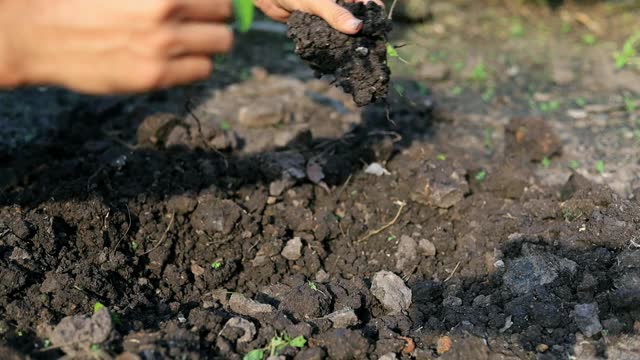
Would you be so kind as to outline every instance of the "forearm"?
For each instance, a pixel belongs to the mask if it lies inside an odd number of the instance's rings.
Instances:
[[[25,81],[23,66],[17,59],[19,58],[12,46],[13,34],[13,25],[10,20],[15,18],[17,10],[16,3],[23,0],[0,0],[0,88],[12,88],[23,85]]]

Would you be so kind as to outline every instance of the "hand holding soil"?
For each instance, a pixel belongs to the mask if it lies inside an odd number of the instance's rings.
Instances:
[[[233,38],[231,30],[222,22],[231,15],[231,0],[121,0],[101,1],[69,0],[52,2],[44,0],[8,0],[0,2],[0,87],[14,87],[24,85],[61,85],[73,90],[98,94],[138,92],[184,84],[208,77],[212,69],[211,55],[229,51]]]
[[[333,0],[255,0],[255,4],[259,8],[268,16],[278,21],[285,22],[294,11],[298,11],[318,16],[324,20],[335,29],[346,34],[354,34],[358,32],[362,29],[363,22]],[[348,0],[344,3],[352,3],[356,2],[365,3],[372,1],[383,7],[384,5],[381,0]]]

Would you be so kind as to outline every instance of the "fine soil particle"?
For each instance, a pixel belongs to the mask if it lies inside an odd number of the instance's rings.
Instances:
[[[300,12],[293,12],[288,21],[288,37],[294,41],[295,47],[295,53],[308,63],[318,76],[331,75],[335,76],[335,83],[347,93],[352,94],[354,100],[357,105],[363,106],[386,98],[390,76],[390,70],[387,65],[387,35],[391,30],[391,22],[386,19],[384,9],[373,2],[366,4],[359,3],[347,4],[339,0],[339,4],[344,6],[363,22],[362,30],[357,35],[347,35],[332,28],[322,19],[316,16]]]

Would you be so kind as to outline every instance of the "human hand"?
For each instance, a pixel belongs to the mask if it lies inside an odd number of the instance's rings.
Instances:
[[[292,11],[300,11],[316,15],[322,18],[335,29],[347,34],[356,34],[362,27],[362,21],[356,18],[347,10],[337,4],[335,0],[255,0],[255,5],[263,11],[268,16],[275,20],[283,22],[286,21]],[[382,0],[345,0],[346,3],[360,2],[365,3],[373,1],[379,5],[384,6]]]
[[[0,86],[11,87],[26,85],[57,85],[81,92],[97,94],[136,93],[188,83],[208,77],[212,69],[211,55],[228,51],[232,47],[233,33],[222,21],[232,15],[231,0],[57,0],[1,0],[0,5]]]

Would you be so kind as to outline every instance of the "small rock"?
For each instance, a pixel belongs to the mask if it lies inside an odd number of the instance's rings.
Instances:
[[[276,197],[281,195],[287,190],[291,188],[295,183],[295,181],[289,177],[284,177],[283,179],[277,180],[272,182],[269,187],[269,192],[270,196],[274,196]]]
[[[227,322],[224,327],[228,327],[240,329],[243,331],[243,335],[238,339],[238,343],[243,343],[252,341],[256,334],[257,333],[255,325],[251,322],[245,319],[238,317],[234,317]]]
[[[417,254],[417,245],[416,241],[412,238],[406,235],[402,235],[400,239],[398,244],[398,248],[395,255],[396,259],[396,268],[400,271],[404,270],[406,264],[410,264],[416,260]]]
[[[461,298],[453,296],[447,296],[443,301],[443,306],[448,307],[456,307],[461,306],[463,302]]]
[[[191,223],[196,230],[200,230],[210,234],[220,233],[223,235],[229,235],[233,230],[237,221],[241,218],[242,210],[236,203],[230,200],[222,200],[211,194],[206,194],[198,198],[198,205],[191,217]]]
[[[446,336],[442,336],[437,339],[436,348],[437,354],[441,355],[451,350],[452,346],[453,346],[453,342],[450,337]]]
[[[194,262],[192,262],[190,269],[192,273],[194,276],[198,277],[204,274],[205,270],[203,267]]]
[[[536,351],[540,353],[544,353],[544,352],[548,351],[549,347],[548,345],[544,344],[538,344],[536,347]]]
[[[359,320],[353,309],[346,308],[342,310],[334,312],[325,317],[332,322],[334,328],[346,328],[350,326],[354,326],[359,324]]]
[[[330,280],[330,276],[324,269],[320,269],[316,274],[315,280],[320,283],[325,283],[329,281]]]
[[[138,144],[145,145],[155,145],[163,142],[171,130],[179,121],[175,114],[168,113],[161,113],[148,116],[141,123],[137,130],[137,138]]]
[[[197,205],[197,201],[194,197],[187,195],[177,195],[170,197],[167,203],[167,210],[172,213],[177,213],[175,214],[182,215],[187,214],[191,212],[195,209]]]
[[[232,311],[238,314],[248,316],[255,317],[259,315],[273,312],[275,309],[271,305],[267,304],[263,304],[253,300],[247,299],[244,295],[238,294],[232,294],[230,299],[228,305]]]
[[[281,253],[282,256],[287,259],[293,261],[297,260],[301,257],[302,253],[301,254],[303,245],[300,237],[296,237],[290,240],[289,240],[284,248]]]
[[[605,330],[606,329],[609,335],[616,335],[620,334],[625,330],[625,326],[619,319],[615,318],[610,318],[605,320],[604,321],[603,319],[602,324]]]
[[[392,174],[379,163],[370,163],[365,170],[365,173],[377,176],[388,175]]]
[[[574,318],[578,327],[585,336],[590,337],[602,331],[602,326],[598,317],[598,307],[596,303],[591,303],[589,304],[579,304],[575,305],[574,310]]]
[[[529,117],[525,118],[512,118],[505,129],[505,154],[514,154],[531,161],[541,161],[546,157],[550,157],[554,155],[560,155],[562,152],[562,144],[552,129],[544,119],[540,117]]]
[[[407,311],[411,304],[412,294],[411,289],[408,288],[400,277],[393,273],[388,271],[380,271],[374,275],[371,290],[372,293],[384,306],[388,310],[392,313],[401,313]]]
[[[456,169],[451,164],[440,162],[438,163],[427,161],[420,169],[414,180],[414,190],[411,194],[411,197],[414,201],[444,209],[450,208],[462,201],[469,188],[468,184],[465,178],[465,171],[462,169]]]
[[[587,116],[588,115],[586,111],[582,109],[571,109],[567,110],[567,115],[572,118],[577,119],[585,119]]]
[[[277,200],[277,198],[273,196],[269,196],[267,199],[266,203],[269,205],[273,205],[276,204]]]
[[[430,81],[440,81],[444,80],[448,77],[450,73],[450,69],[446,64],[440,63],[426,63],[419,67],[417,71],[417,77],[420,79]]]
[[[388,353],[379,357],[378,360],[397,360],[397,355],[394,353]]]
[[[435,256],[437,252],[435,245],[430,240],[426,239],[421,239],[419,243],[419,247],[422,252],[423,255],[428,257]]]
[[[238,123],[248,128],[263,128],[273,126],[278,124],[284,120],[285,112],[284,105],[280,102],[274,102],[260,101],[262,102],[255,103],[241,107],[238,111]]]
[[[491,296],[489,295],[480,295],[473,299],[472,305],[475,307],[486,307],[490,305],[491,305]]]
[[[69,316],[62,319],[59,324],[55,326],[49,337],[54,346],[59,346],[67,353],[75,353],[83,351],[88,351],[93,344],[101,344],[107,340],[112,330],[112,319],[108,308],[104,308],[89,317],[83,315]]]
[[[302,350],[295,356],[294,360],[322,360],[326,359],[326,352],[320,347],[312,347],[310,348],[306,348]]]
[[[574,274],[577,268],[577,264],[570,260],[547,253],[540,253],[542,254],[531,255],[507,261],[507,268],[503,276],[504,286],[511,291],[517,294],[525,294],[540,286],[551,283],[557,279],[560,273],[564,272]]]

